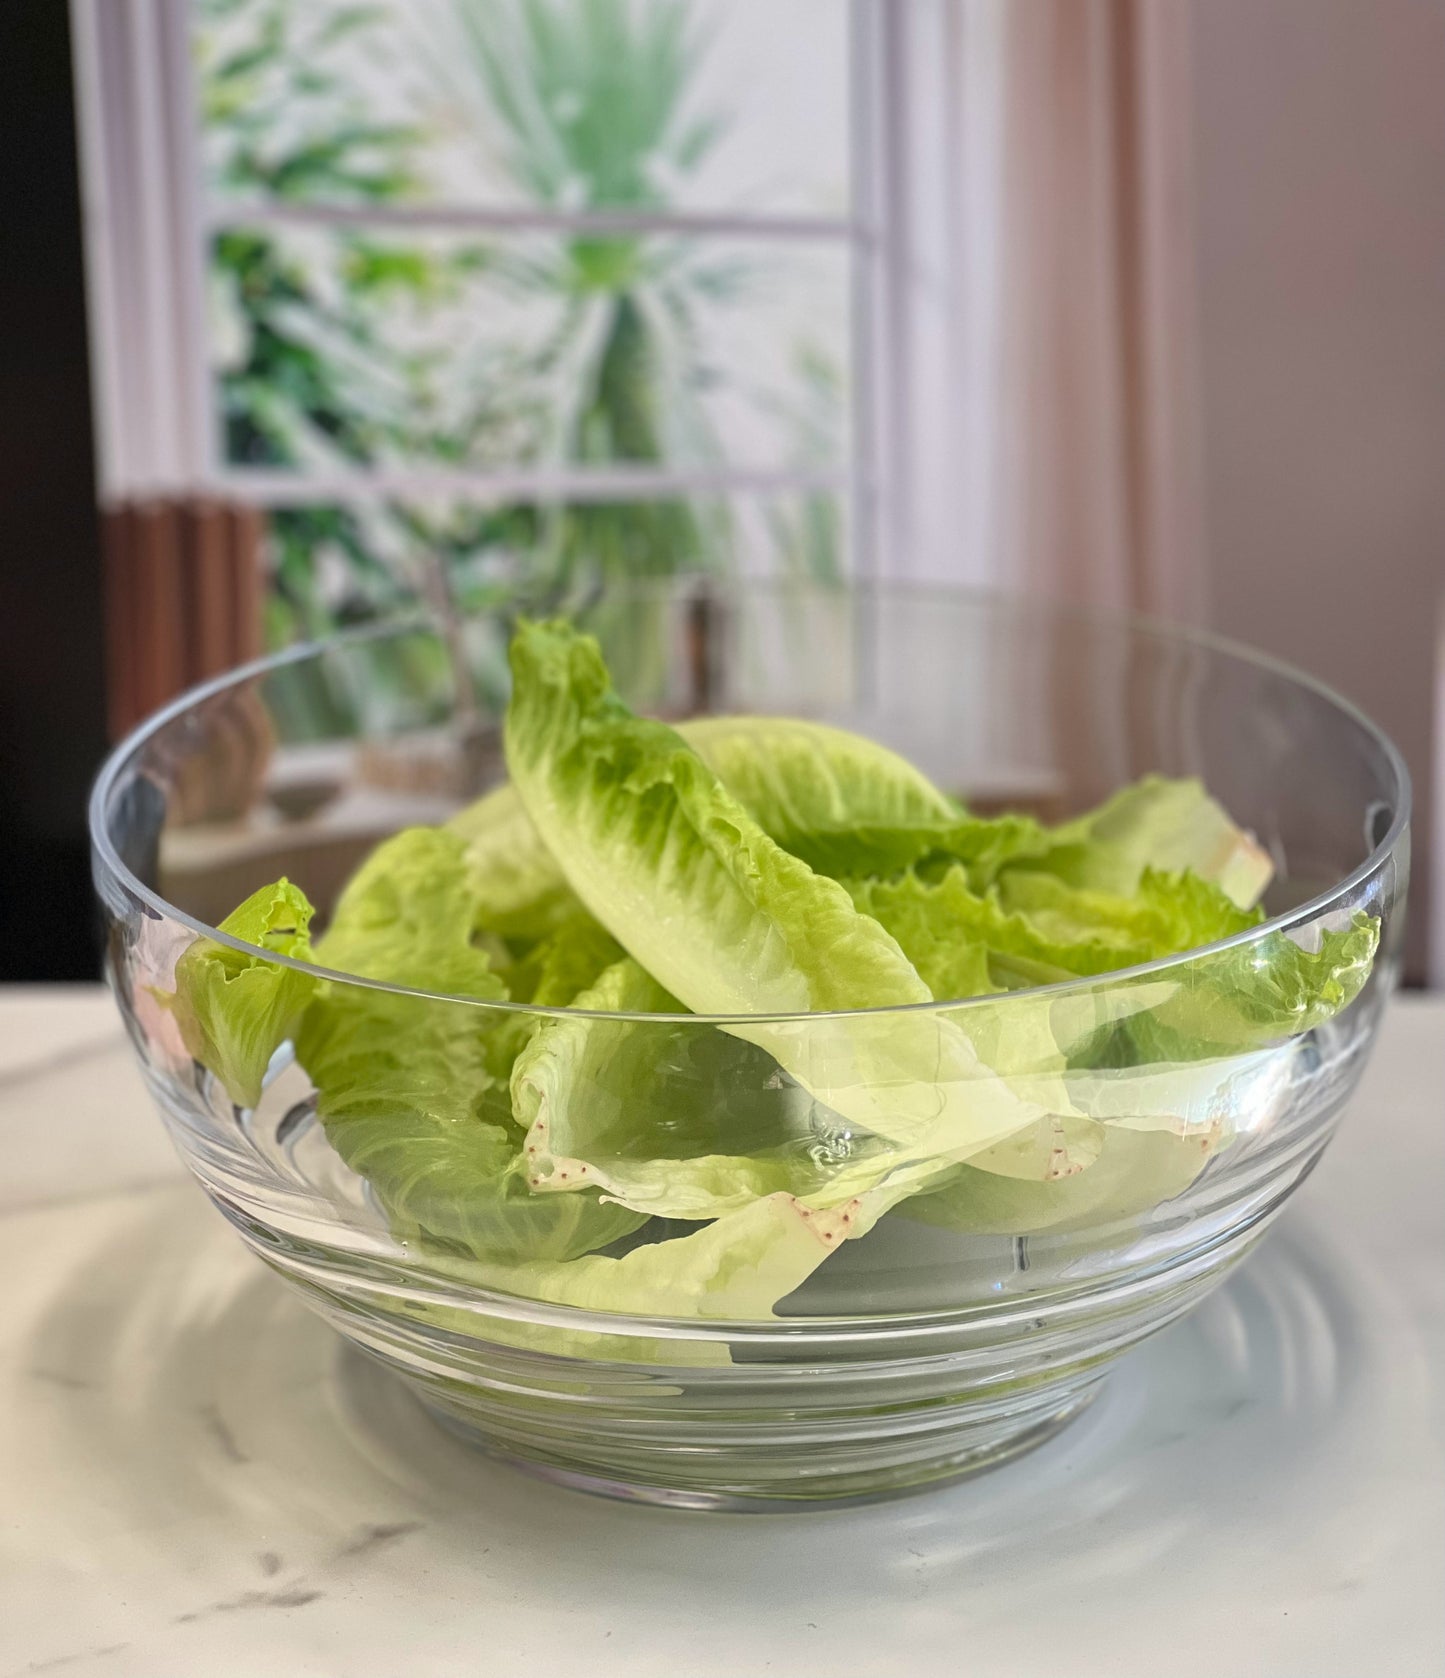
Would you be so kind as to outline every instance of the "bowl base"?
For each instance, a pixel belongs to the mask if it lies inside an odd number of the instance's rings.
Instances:
[[[524,1453],[508,1447],[469,1418],[437,1403],[433,1394],[420,1395],[423,1406],[449,1433],[491,1458],[546,1482],[597,1496],[671,1509],[736,1513],[793,1513],[864,1505],[925,1492],[987,1472],[1046,1443],[1089,1407],[1102,1388],[1104,1376],[1097,1376],[1044,1415],[1032,1410],[1022,1421],[963,1424],[947,1441],[947,1448],[923,1458],[871,1468],[813,1470],[804,1459],[785,1472],[770,1464],[718,1461],[706,1476],[688,1463],[687,1484],[666,1484],[621,1473],[606,1473],[550,1453]]]

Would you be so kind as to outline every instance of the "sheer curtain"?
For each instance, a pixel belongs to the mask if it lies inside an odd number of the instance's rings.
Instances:
[[[1188,0],[906,0],[900,65],[908,114],[892,228],[905,253],[894,281],[907,294],[894,353],[909,370],[907,402],[888,428],[894,441],[884,478],[897,486],[893,542],[901,570],[1198,621],[1205,610],[1190,141]]]

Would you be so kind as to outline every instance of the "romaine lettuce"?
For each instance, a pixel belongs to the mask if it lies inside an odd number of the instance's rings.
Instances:
[[[899,1210],[908,1218],[973,1234],[1024,1235],[1093,1227],[1110,1230],[1183,1192],[1200,1173],[1220,1140],[1216,1132],[1176,1134],[1168,1130],[1143,1131],[1100,1123],[1093,1125],[1088,1163],[1070,1168],[1067,1153],[1052,1172],[1006,1173],[967,1164],[956,1166],[943,1182],[908,1200]]]
[[[430,1267],[467,1285],[597,1313],[602,1318],[633,1315],[709,1321],[752,1321],[770,1318],[777,1303],[798,1288],[857,1229],[864,1211],[857,1201],[819,1212],[782,1192],[753,1200],[688,1234],[638,1246],[619,1256],[597,1254],[562,1262],[484,1263],[432,1257]],[[726,1365],[731,1361],[727,1345],[674,1332],[661,1339],[578,1326],[561,1327],[490,1313],[481,1328],[475,1311],[418,1303],[408,1307],[439,1326],[509,1344],[544,1351],[553,1356],[681,1366]]]
[[[260,1098],[264,1074],[278,1047],[290,1037],[316,986],[312,975],[203,938],[190,945],[176,964],[176,995],[170,1001],[190,1055],[219,1078],[234,1103],[253,1108]],[[306,961],[310,956],[309,925],[314,911],[303,893],[284,878],[257,891],[221,922],[219,930],[264,950]]]
[[[1371,973],[1379,943],[1379,920],[1357,909],[1344,926],[1318,932],[1316,949],[1308,950],[1285,932],[1276,932],[1236,947],[1205,953],[1150,981],[1151,1001],[1103,1023],[1086,1039],[1074,1043],[1070,1064],[1082,1068],[1127,1067],[1235,1055],[1295,1039],[1334,1018],[1355,1000]],[[1126,1007],[1135,984],[1121,985],[1115,1001]]]
[[[505,1121],[506,1103],[487,1101],[499,1081],[489,1061],[490,1038],[518,1015],[332,982],[310,1003],[297,1038],[297,1056],[316,1087],[318,1113],[331,1143],[350,1167],[370,1182],[400,1235],[423,1234],[490,1261],[563,1260],[599,1248],[640,1225],[640,1216],[591,1195],[548,1199],[532,1196],[516,1169],[518,1138]],[[318,962],[363,977],[489,1001],[505,998],[506,988],[469,936],[473,918],[472,878],[459,836],[439,829],[411,829],[381,845],[342,894],[330,928],[315,948]]]
[[[1273,874],[1273,862],[1252,836],[1240,830],[1198,781],[1148,775],[1116,794],[1101,807],[1048,832],[1046,844],[1004,861],[1009,868],[1047,870],[1071,886],[1126,896],[1135,892],[1146,870],[1164,874],[1189,873],[1216,884],[1237,907],[1248,910],[1256,904]]]
[[[890,880],[862,879],[846,882],[856,905],[890,930],[938,997],[959,999],[995,991],[1095,975],[1147,962],[1231,936],[1257,923],[1258,913],[1237,908],[1219,887],[1190,873],[1167,875],[1146,867],[1132,897],[1071,886],[1050,871],[1007,869],[993,888],[976,892],[963,865],[955,865],[931,880],[910,871]]]
[[[547,936],[575,913],[579,905],[565,878],[510,784],[503,784],[461,811],[449,821],[446,828],[464,841],[478,927],[506,938],[526,942]]]
[[[574,1013],[545,1020],[515,1061],[511,1084],[514,1113],[527,1128],[524,1153],[528,1185],[539,1194],[574,1192],[590,1186],[636,1210],[674,1219],[716,1218],[765,1195],[784,1192],[825,1206],[872,1188],[893,1157],[878,1139],[830,1134],[805,1090],[780,1076],[764,1051],[710,1026],[683,1018],[637,1022],[625,1016],[641,1012],[678,1015],[682,1006],[632,959],[624,957],[574,1000]]]
[[[1283,932],[1228,945],[1258,923],[1270,859],[1195,782],[1147,778],[1085,817],[1049,829],[1030,817],[976,818],[895,753],[843,731],[787,718],[718,718],[671,727],[634,717],[615,695],[596,643],[556,623],[523,625],[514,641],[506,745],[511,781],[439,829],[410,829],[378,848],[345,891],[313,958],[323,967],[430,995],[350,985],[201,940],[178,963],[175,1007],[190,1051],[251,1105],[278,1046],[292,1036],[329,1140],[435,1268],[483,1287],[595,1311],[725,1319],[764,1317],[836,1248],[891,1212],[964,1231],[1005,1235],[1108,1227],[1179,1194],[1242,1126],[1265,1121],[1294,1076],[1298,1036],[1352,1003],[1373,967],[1380,923],[1362,912],[1306,949]],[[487,1333],[578,1355],[717,1361],[720,1347],[507,1320]],[[263,951],[310,959],[310,904],[285,880],[251,897],[222,928]],[[1101,986],[1052,987],[1214,944],[1192,960]],[[678,1236],[664,1219],[703,1224]]]
[[[678,733],[773,840],[823,874],[891,872],[935,850],[997,862],[1043,843],[1043,830],[1025,817],[1006,817],[990,823],[975,820],[903,758],[872,741],[840,729],[804,720],[728,715],[680,723]],[[465,839],[476,880],[480,925],[511,939],[540,936],[574,903],[564,873],[532,823],[514,787],[505,783],[454,816],[447,826]]]
[[[873,917],[859,912],[845,890],[775,843],[673,729],[632,715],[613,692],[596,643],[556,623],[519,628],[512,647],[514,690],[505,730],[510,771],[529,814],[580,898],[647,972],[694,1012],[742,1016],[885,1008],[932,1001],[932,993],[892,936]],[[913,1008],[901,1013],[857,1013],[807,1025],[734,1022],[727,1030],[764,1048],[823,1105],[897,1147],[897,1165],[936,1164],[983,1148],[1039,1118],[978,1060],[966,1036],[935,1010]]]
[[[678,733],[773,840],[819,873],[888,872],[905,867],[971,825],[962,808],[906,760],[865,737],[811,721],[758,717],[704,718],[680,725]]]

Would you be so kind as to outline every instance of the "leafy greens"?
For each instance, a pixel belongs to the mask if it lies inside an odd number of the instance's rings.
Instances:
[[[330,1145],[370,1188],[398,1236],[471,1283],[592,1310],[714,1319],[764,1317],[835,1249],[889,1213],[973,1235],[1009,1236],[1109,1226],[1180,1194],[1232,1135],[1239,1112],[1263,1113],[1287,1081],[1292,1044],[1354,1002],[1372,972],[1380,925],[1361,911],[1305,948],[1280,930],[1252,937],[1272,863],[1197,782],[1147,777],[1087,815],[1051,828],[1026,815],[979,818],[886,747],[820,723],[784,718],[710,718],[672,727],[633,715],[614,692],[597,644],[559,622],[518,628],[505,739],[510,780],[441,827],[408,829],[377,847],[343,892],[324,934],[313,942],[311,904],[285,879],[252,895],[220,928],[249,949],[200,938],[178,963],[173,1003],[188,1049],[243,1108],[259,1101],[278,1048],[292,1041]],[[1102,988],[1067,983],[1138,966],[1147,970]],[[586,1354],[592,1341],[579,1333],[552,1344]]]

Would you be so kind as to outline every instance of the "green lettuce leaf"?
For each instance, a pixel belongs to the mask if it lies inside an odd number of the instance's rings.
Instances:
[[[470,1011],[456,1004],[404,997],[375,1001],[376,993],[352,992],[340,1003],[336,986],[325,1003],[315,1003],[306,1018],[297,1052],[318,1090],[317,1108],[328,1138],[347,1166],[372,1185],[398,1239],[454,1248],[491,1261],[561,1260],[598,1249],[638,1227],[643,1219],[621,1207],[604,1205],[594,1196],[542,1199],[531,1194],[515,1171],[519,1141],[510,1127],[487,1118],[489,1078],[476,1025],[453,1019]]]
[[[973,818],[903,758],[870,740],[832,726],[796,719],[728,715],[680,723],[677,731],[771,838],[822,874],[893,872],[936,850],[994,865],[1043,842],[1043,829],[1027,818],[1010,816],[989,822]],[[531,822],[513,786],[503,784],[453,817],[447,826],[464,838],[477,878],[479,924],[508,938],[538,937],[551,929],[574,901],[561,868]]]
[[[985,1065],[1006,1076],[1013,1094],[1048,1117],[970,1158],[958,1200],[978,1229],[1002,1229],[1003,1207],[1013,1207],[1019,1221],[1052,1207],[1061,1221],[1103,1205],[1104,1181],[1116,1177],[1109,1203],[1122,1208],[1131,1161],[1138,1160],[1140,1203],[1149,1203],[1155,1180],[1167,1180],[1176,1194],[1235,1131],[1241,1115],[1267,1113],[1284,1085],[1287,1057],[1250,1053],[1263,1046],[1257,1038],[1198,1045],[1187,1055],[1157,1035],[1156,1019],[1179,1009],[1181,989],[1196,994],[1185,968],[1146,984],[1062,994],[1010,995],[976,1003],[953,1016]],[[981,955],[987,960],[989,978],[978,990],[997,989],[999,982],[1048,983],[1174,953],[1255,925],[1257,914],[1235,908],[1217,887],[1189,875],[1165,876],[1147,870],[1134,899],[1078,890],[1042,873],[980,895],[969,888],[965,871],[958,866],[931,883],[910,874],[888,882],[853,882],[854,899],[892,931],[932,985],[974,976]],[[1114,1033],[1141,1047],[1153,1032],[1147,1052],[1126,1068],[1103,1066],[1096,1049]],[[980,1174],[1027,1182],[1029,1190],[978,1185]],[[1170,1140],[1138,1145],[1113,1140],[1115,1133],[1162,1135]],[[1029,911],[1005,909],[1004,900],[1029,904]],[[1083,1184],[1102,1162],[1103,1179]]]
[[[1009,922],[994,900],[973,893],[963,866],[955,864],[938,880],[927,881],[912,870],[890,880],[858,878],[843,881],[858,910],[878,921],[896,940],[935,998],[957,1000],[983,995],[1006,988],[994,979],[990,966],[990,951],[1002,948],[1001,937]]]
[[[525,958],[509,972],[509,983],[514,999],[541,1007],[556,1008],[571,1006],[579,995],[591,987],[605,970],[623,958],[620,944],[580,905],[549,934],[532,947]]]
[[[678,734],[662,723],[634,717],[613,693],[596,643],[561,624],[531,624],[520,627],[512,643],[513,695],[505,726],[509,769],[528,812],[583,903],[644,968],[692,1011],[730,1014],[792,1012],[927,1001],[930,993],[887,932],[855,910],[845,891],[775,843]]]
[[[514,1113],[527,1128],[524,1151],[529,1187],[537,1194],[576,1192],[590,1186],[638,1211],[681,1220],[719,1217],[763,1196],[783,1192],[829,1206],[871,1188],[889,1163],[877,1139],[842,1137],[818,1123],[814,1102],[796,1083],[778,1077],[770,1057],[749,1043],[687,1018],[646,1020],[590,1018],[580,1013],[546,1020],[514,1063],[511,1088]],[[680,1004],[630,958],[623,958],[574,1000],[575,1009],[604,1013],[678,1013]]]
[[[477,927],[511,940],[527,943],[551,934],[576,913],[578,902],[511,785],[503,784],[451,817],[446,828],[464,841]]]
[[[673,729],[632,716],[613,693],[596,642],[555,623],[520,628],[512,644],[514,691],[505,729],[509,769],[527,810],[582,901],[644,969],[693,1012],[737,1015],[882,1008],[931,1001],[930,989],[878,921],[858,911],[844,889],[779,847]],[[917,1009],[903,1014],[858,1014],[825,1022],[731,1023],[727,1030],[767,1050],[792,1077],[832,1110],[895,1145],[895,1166],[938,1165],[940,1156],[973,1152],[1036,1120],[978,1060],[967,1038],[937,1011]]]
[[[542,1008],[566,1008],[594,984],[607,968],[622,958],[622,948],[573,897],[573,910],[549,932],[530,946],[525,955],[508,969],[507,980],[512,999]],[[500,1083],[509,1084],[515,1059],[543,1024],[541,1015],[518,1010],[497,1021],[488,1038],[488,1068]]]
[[[1006,871],[990,891],[976,892],[963,865],[954,865],[939,877],[925,879],[913,870],[890,880],[857,879],[846,883],[856,905],[889,929],[936,996],[960,999],[1009,988],[1055,983],[1073,976],[1091,976],[1145,963],[1225,938],[1258,923],[1258,913],[1237,908],[1218,886],[1189,874],[1165,875],[1146,868],[1132,897],[1069,886],[1054,874],[1038,871]]]
[[[1154,960],[1224,940],[1261,922],[1263,911],[1238,908],[1221,885],[1188,871],[1170,874],[1146,866],[1131,896],[1071,886],[1051,873],[1021,869],[1006,871],[996,889],[1001,906],[1012,915],[1023,916],[1045,945],[1089,952],[1081,966],[1063,962],[1072,972],[1097,973]]]
[[[967,1161],[905,1205],[905,1216],[979,1234],[1026,1234],[1054,1230],[1109,1229],[1185,1192],[1209,1161],[1243,1129],[1264,1126],[1289,1096],[1299,1044],[1292,1041],[1270,1048],[1189,1061],[1103,1068],[1084,1068],[1060,1056],[1053,1070],[1040,1070],[1041,1055],[1012,1081],[1022,1097],[1050,1105],[1054,1115],[1033,1129]]]
[[[757,1199],[689,1235],[636,1247],[620,1257],[594,1255],[562,1264],[529,1264],[497,1270],[488,1284],[533,1298],[600,1311],[727,1320],[762,1320],[772,1315],[775,1304],[802,1283],[847,1234],[858,1209],[851,1204],[816,1212],[787,1194],[772,1194]],[[565,1199],[542,1201],[543,1206],[568,1205]]]
[[[1072,886],[1126,897],[1135,893],[1146,870],[1175,876],[1186,872],[1215,883],[1238,908],[1249,909],[1258,901],[1273,873],[1272,861],[1250,834],[1242,832],[1196,779],[1171,779],[1150,775],[1122,790],[1095,811],[1048,831],[1046,844],[1026,855],[1004,859],[1011,868],[1045,870]]]
[[[1133,1067],[1159,1062],[1187,1062],[1256,1050],[1295,1039],[1335,1018],[1356,999],[1371,974],[1380,938],[1380,919],[1356,910],[1345,926],[1317,930],[1317,948],[1310,950],[1282,931],[1188,961],[1149,983],[1150,1002],[1105,1022],[1071,1050],[1071,1064],[1084,1068]],[[1126,1008],[1135,985],[1120,986],[1117,1001]]]
[[[475,886],[460,838],[444,829],[420,827],[403,830],[376,847],[344,889],[325,935],[315,945],[317,963],[374,980],[485,1000],[505,1000],[508,987],[492,967],[490,955],[472,937]]]
[[[347,1165],[370,1182],[401,1239],[427,1238],[493,1261],[563,1260],[595,1250],[640,1226],[640,1216],[593,1196],[545,1199],[531,1195],[517,1170],[518,1138],[509,1126],[505,1086],[488,1060],[492,1034],[517,1016],[453,1002],[330,983],[307,1008],[296,1050],[317,1091],[317,1110],[329,1140]],[[327,966],[373,979],[489,1001],[505,998],[506,987],[471,939],[474,902],[462,838],[439,829],[411,829],[381,845],[346,888],[315,958]]]
[[[260,1099],[264,1074],[278,1047],[291,1036],[316,986],[315,976],[200,938],[181,955],[176,967],[176,995],[165,1000],[174,1009],[188,1052],[221,1080],[234,1104],[253,1108]],[[220,930],[264,950],[302,960],[310,959],[309,925],[314,911],[303,893],[284,878],[257,891],[221,923]]]
[[[1063,1162],[1053,1172],[1002,1173],[967,1164],[955,1167],[944,1182],[909,1200],[900,1210],[909,1219],[966,1233],[1013,1236],[1086,1229],[1110,1230],[1179,1195],[1193,1183],[1219,1144],[1219,1137],[1209,1132],[1180,1135],[1168,1130],[1141,1131],[1116,1125],[1092,1125],[1092,1158],[1074,1168]]]
[[[682,724],[678,733],[773,840],[819,873],[890,872],[906,866],[970,824],[961,807],[902,757],[871,740],[838,728],[804,720],[760,717],[705,718]]]
[[[689,1234],[635,1247],[621,1256],[594,1255],[563,1262],[538,1261],[510,1264],[482,1264],[431,1257],[427,1267],[477,1288],[608,1315],[652,1316],[703,1321],[765,1321],[774,1315],[776,1304],[797,1289],[856,1228],[863,1211],[857,1202],[818,1212],[786,1194],[769,1194],[727,1214]],[[731,1360],[726,1344],[674,1334],[661,1339],[535,1321],[479,1310],[418,1304],[416,1314],[459,1333],[547,1352],[553,1356],[677,1366],[727,1365]]]

